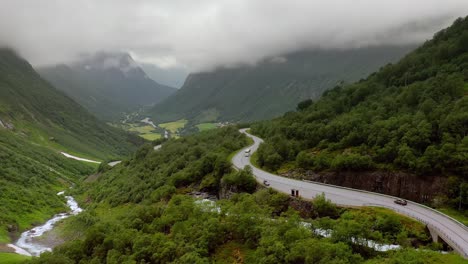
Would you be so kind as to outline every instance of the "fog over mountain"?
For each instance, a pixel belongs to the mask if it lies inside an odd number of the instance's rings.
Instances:
[[[55,64],[72,60],[83,53],[93,53],[100,50],[127,51],[138,61],[156,64],[160,67],[187,67],[191,71],[207,70],[219,66],[230,66],[242,64],[253,64],[266,57],[306,49],[355,48],[369,45],[418,43],[429,38],[438,30],[447,26],[457,17],[467,15],[468,1],[464,0],[397,0],[384,2],[372,0],[348,1],[338,0],[318,1],[294,0],[290,1],[260,0],[164,0],[158,1],[148,0],[132,1],[120,0],[42,1],[20,0],[3,0],[0,12],[0,43],[15,48],[35,65]]]
[[[183,67],[174,67],[166,68],[150,63],[140,63],[141,68],[145,71],[148,76],[154,80],[157,80],[158,83],[176,88],[181,88],[185,80],[189,73],[187,68]]]

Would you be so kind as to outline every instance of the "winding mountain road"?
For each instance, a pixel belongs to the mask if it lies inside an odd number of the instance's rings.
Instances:
[[[245,150],[251,148],[251,154],[256,151],[263,140],[246,132],[247,129],[241,129],[240,132],[245,134],[254,140],[254,144],[248,147],[243,149],[233,157],[232,162],[236,168],[241,169],[248,165],[252,167],[253,172],[258,182],[263,183],[264,180],[268,181],[270,187],[276,190],[290,195],[292,189],[299,191],[299,196],[306,199],[311,199],[320,194],[324,193],[327,198],[338,205],[345,206],[375,206],[384,207],[415,219],[427,225],[434,238],[441,238],[459,254],[468,259],[468,228],[461,223],[452,218],[433,209],[420,204],[408,201],[407,206],[402,206],[394,203],[395,197],[364,191],[314,182],[291,179],[272,174],[257,168],[250,163],[250,155],[245,157]]]

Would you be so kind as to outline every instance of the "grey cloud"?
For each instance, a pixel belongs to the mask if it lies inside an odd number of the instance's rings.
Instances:
[[[403,44],[419,42],[429,38],[437,31],[449,25],[456,17],[468,15],[468,1],[464,0],[317,0],[174,0],[79,0],[2,0],[0,12],[0,44],[11,46],[36,65],[53,64],[73,60],[81,53],[91,53],[102,50],[117,51],[129,51],[139,60],[155,63],[164,67],[186,67],[192,70],[203,70],[222,65],[252,64],[262,59],[306,48],[339,49],[382,44]]]

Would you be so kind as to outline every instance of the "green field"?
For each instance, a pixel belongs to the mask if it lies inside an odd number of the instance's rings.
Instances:
[[[152,141],[153,141],[162,137],[161,134],[157,133],[148,133],[150,134],[145,134],[139,135],[142,137],[147,140]]]
[[[137,132],[141,134],[146,134],[154,132],[156,130],[151,126],[148,125],[144,126],[130,126],[132,127],[128,130],[132,132]]]
[[[0,253],[0,264],[12,264],[21,263],[31,258],[31,257],[21,255],[13,253]]]
[[[141,137],[147,140],[152,141],[161,138],[162,136],[155,128],[149,125],[139,126],[134,124],[130,124],[126,129],[131,132],[135,132],[136,133]]]
[[[177,133],[178,130],[182,128],[184,128],[188,121],[186,119],[182,119],[177,121],[172,122],[164,123],[158,125],[158,126],[167,130],[171,132],[172,133]]]
[[[198,131],[204,131],[217,128],[217,125],[214,123],[202,123],[195,126],[200,130]]]

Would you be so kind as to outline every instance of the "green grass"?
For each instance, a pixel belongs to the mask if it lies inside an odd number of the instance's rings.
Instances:
[[[197,121],[194,123],[204,123],[216,121],[219,117],[220,116],[220,112],[216,109],[215,108],[211,108],[203,111],[199,114],[197,116],[194,121]]]
[[[179,129],[184,128],[188,121],[186,119],[182,119],[177,121],[172,122],[164,123],[157,125],[160,127],[170,131],[172,133],[176,133]]]
[[[106,157],[110,153],[106,153],[90,149],[83,147],[88,150],[87,153],[92,153],[96,155],[87,154],[83,151],[79,152],[71,148],[66,146],[66,144],[60,144],[54,141],[55,140],[50,140],[50,135],[43,131],[31,125],[30,123],[22,121],[17,121],[15,124],[17,129],[23,133],[28,134],[28,139],[31,143],[46,147],[54,151],[58,152],[62,151],[75,156],[83,158],[97,161],[101,161],[103,159],[98,157]]]
[[[162,135],[160,131],[160,128],[156,128],[152,126],[148,125],[142,125],[138,123],[129,123],[131,124],[120,125],[120,124],[116,126],[119,127],[130,132],[135,133],[142,138],[147,139],[145,140],[153,141],[162,137]]]
[[[254,152],[251,156],[250,160],[253,166],[260,169],[261,168],[258,163],[258,152]]]
[[[27,260],[31,259],[31,257],[21,255],[13,253],[0,253],[0,264],[11,264],[22,263]]]
[[[204,131],[217,128],[217,125],[214,123],[202,123],[195,126],[200,130],[198,131]]]
[[[145,134],[139,135],[143,138],[150,141],[153,141],[162,137],[161,134],[157,133],[148,133],[150,134]]]
[[[141,134],[146,134],[153,133],[155,131],[154,127],[148,125],[146,126],[133,126],[128,130],[132,132],[137,132]]]
[[[433,262],[438,264],[440,263],[455,264],[467,264],[468,262],[468,260],[464,259],[460,256],[454,253],[450,253],[452,254],[445,254],[439,255],[439,262]]]
[[[465,225],[468,226],[468,213],[463,214],[463,213],[455,209],[451,208],[437,208],[437,210],[459,221]]]
[[[9,243],[10,241],[10,239],[7,233],[7,230],[2,228],[0,228],[0,244],[3,243]]]
[[[231,153],[227,158],[228,161],[231,162],[232,162],[233,157],[242,150],[242,149]]]
[[[71,217],[63,220],[56,224],[53,229],[42,236],[38,238],[38,242],[45,241],[58,238],[59,240],[63,239],[65,241],[77,240],[84,239],[86,233],[90,226],[86,223],[87,219],[98,219],[109,226],[114,226],[132,210],[137,210],[139,206],[137,205],[121,205],[113,207],[106,203],[100,203],[97,207],[88,209],[80,215]],[[83,202],[86,196],[80,195],[74,196],[78,201]]]
[[[58,212],[66,211],[65,199],[55,194],[60,191],[66,189],[76,182],[80,176],[91,174],[95,171],[86,163],[66,158],[58,153],[38,144],[33,144],[29,141],[10,132],[0,130],[0,158],[2,165],[0,169],[0,184],[1,188],[0,195],[0,243],[5,243],[10,241],[7,231],[8,225],[16,226],[19,232],[44,222]]]

